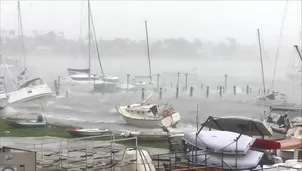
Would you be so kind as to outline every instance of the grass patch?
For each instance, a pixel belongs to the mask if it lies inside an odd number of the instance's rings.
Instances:
[[[70,134],[65,130],[69,128],[70,128],[70,126],[50,125],[46,125],[45,127],[39,128],[14,128],[9,125],[6,121],[5,119],[0,118],[0,136],[5,137],[39,137],[48,136],[64,138],[71,138]]]

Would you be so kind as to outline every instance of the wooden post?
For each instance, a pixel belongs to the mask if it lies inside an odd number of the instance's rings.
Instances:
[[[55,92],[58,97],[59,93],[58,88],[57,85],[58,87],[57,80],[54,80],[54,84]]]
[[[250,88],[249,91],[250,95],[252,92],[252,87],[248,87]]]
[[[209,96],[209,86],[207,86],[206,95],[207,99]]]
[[[193,87],[190,87],[190,97],[194,96],[193,95]]]
[[[144,100],[144,88],[142,88],[142,100]]]
[[[203,84],[201,84],[201,90],[203,90]]]
[[[179,85],[180,73],[177,73],[177,87],[179,87]]]
[[[233,86],[233,90],[235,96],[236,94],[236,86]]]
[[[188,81],[188,73],[186,73],[185,76],[185,91],[187,91]]]
[[[162,98],[162,87],[160,87],[159,92],[159,100],[163,99]]]
[[[160,74],[157,74],[157,85],[156,92],[159,92],[159,84]]]
[[[126,74],[127,78],[127,92],[129,92],[129,80],[130,74]]]
[[[249,92],[249,85],[247,85],[246,88],[246,93],[248,96]]]
[[[176,98],[180,97],[179,96],[179,87],[177,85],[176,90]]]
[[[224,89],[224,93],[228,92],[227,91],[227,76],[229,75],[225,74],[224,77],[225,75],[225,82]]]
[[[221,99],[222,96],[222,86],[220,86],[219,89],[219,95]]]
[[[58,79],[57,84],[58,84],[57,88],[60,89],[60,76],[58,76]]]

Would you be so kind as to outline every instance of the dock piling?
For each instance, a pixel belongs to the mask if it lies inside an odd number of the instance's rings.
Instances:
[[[209,98],[209,86],[207,86],[206,95],[207,98]]]
[[[144,88],[142,88],[142,95],[141,96],[143,101],[144,99]]]
[[[236,86],[233,86],[233,90],[235,96],[236,94]]]
[[[179,96],[179,87],[177,85],[176,90],[176,98],[180,97]]]
[[[194,96],[193,95],[193,87],[190,87],[190,97]]]
[[[159,100],[163,99],[162,98],[162,87],[160,87],[159,92]]]

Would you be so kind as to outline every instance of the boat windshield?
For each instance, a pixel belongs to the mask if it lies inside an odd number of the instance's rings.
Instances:
[[[155,115],[158,113],[158,109],[156,105],[155,105],[150,108],[151,112]]]
[[[41,78],[34,78],[36,79],[32,79],[27,81],[22,85],[18,88],[20,89],[28,87],[31,87],[41,85],[45,85],[44,79],[43,81]]]

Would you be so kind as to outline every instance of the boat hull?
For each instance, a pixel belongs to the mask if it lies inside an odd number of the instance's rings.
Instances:
[[[132,125],[141,128],[159,128],[163,126],[170,127],[176,126],[179,122],[179,120],[175,121],[173,121],[172,116],[167,117],[162,119],[155,120],[141,119],[137,119],[126,116],[122,114],[123,117],[126,122],[130,125]],[[175,115],[180,115],[177,113],[175,113]]]
[[[76,137],[82,137],[97,136],[106,135],[110,135],[110,131],[104,132],[88,132],[80,131],[69,129],[67,129],[67,131],[71,136]],[[109,139],[112,137],[108,136],[109,138],[107,139]]]
[[[8,120],[6,121],[11,127],[18,128],[41,128],[46,126],[46,123],[44,122],[31,122],[12,120]]]
[[[9,98],[8,103],[11,104],[21,103],[31,101],[40,101],[44,102],[51,99],[53,97],[51,89],[46,85],[40,85],[42,86],[28,87],[24,88],[13,92],[9,93]]]
[[[0,109],[6,107],[8,105],[8,101],[9,97],[8,98],[6,94],[0,94]]]

